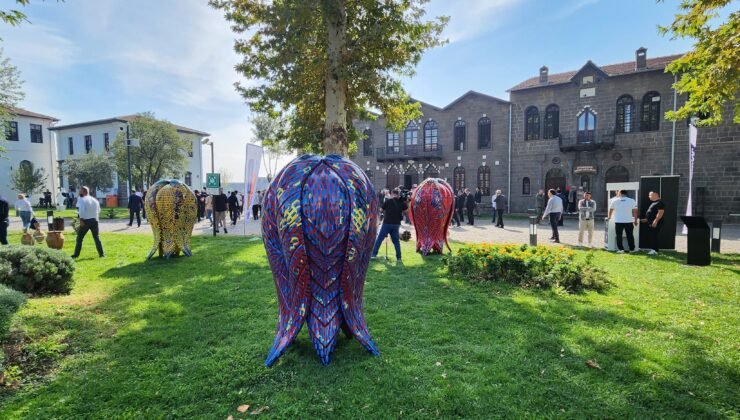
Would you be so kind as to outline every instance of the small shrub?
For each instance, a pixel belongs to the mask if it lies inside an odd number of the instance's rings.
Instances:
[[[574,252],[564,247],[548,247],[542,246],[477,244],[463,247],[454,255],[447,255],[442,258],[449,272],[469,280],[486,281],[502,281],[526,287],[535,287],[558,288],[572,293],[587,289],[601,291],[606,289],[610,284],[604,270],[592,265],[593,254],[589,252],[584,261],[576,261]]]
[[[105,214],[107,219],[115,219],[116,217],[116,209],[112,207],[110,207],[106,209]]]
[[[22,293],[0,284],[0,340],[5,337],[12,317],[17,311],[26,301],[26,296]]]
[[[70,292],[73,284],[74,262],[69,256],[60,251],[41,247],[23,247],[10,246],[0,248],[0,283],[22,292],[33,294],[66,294]]]

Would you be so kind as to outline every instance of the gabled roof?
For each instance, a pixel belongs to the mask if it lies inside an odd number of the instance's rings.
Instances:
[[[100,125],[118,122],[123,123],[128,123],[132,122],[140,116],[137,115],[124,115],[126,116],[121,116],[98,120],[66,125],[53,127],[49,130],[61,130]],[[205,132],[189,128],[175,124],[173,124],[176,128],[178,132],[191,134],[195,134],[201,136],[210,136],[210,134]]]
[[[410,102],[416,102],[422,104],[423,107],[431,108],[437,111],[445,111],[449,109],[458,103],[471,96],[478,96],[487,99],[496,101],[505,104],[509,104],[510,102],[499,98],[481,93],[473,90],[470,90],[457,98],[447,105],[441,108],[437,106],[414,98],[410,98]],[[377,117],[384,116],[381,114],[376,114]]]
[[[10,115],[22,116],[42,119],[54,122],[59,121],[57,118],[50,116],[29,111],[21,108],[15,107],[10,107],[8,111]]]
[[[609,77],[619,76],[650,71],[662,71],[671,62],[683,56],[683,54],[678,54],[654,58],[646,60],[646,68],[640,69],[635,69],[635,61],[626,62],[601,66],[597,66],[589,60],[580,70],[548,75],[548,81],[545,83],[539,83],[539,76],[532,77],[524,81],[509,89],[508,92],[533,88],[557,85],[566,84],[571,82],[573,77],[590,64],[597,68]]]

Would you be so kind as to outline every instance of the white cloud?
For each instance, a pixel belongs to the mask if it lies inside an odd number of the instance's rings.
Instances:
[[[599,2],[599,0],[578,0],[561,8],[559,12],[555,14],[550,17],[551,20],[558,20],[566,18],[572,15],[581,9],[585,7]]]
[[[442,0],[434,0],[429,4],[427,16],[432,17],[442,15],[449,16],[450,20],[442,35],[452,43],[473,39],[494,30],[505,22],[506,13],[524,0],[468,0],[451,2]]]

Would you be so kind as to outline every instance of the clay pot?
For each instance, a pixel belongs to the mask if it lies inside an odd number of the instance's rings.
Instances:
[[[53,249],[57,249],[59,250],[63,248],[64,244],[64,236],[62,232],[52,231],[47,234],[46,241],[48,247]]]
[[[34,245],[35,242],[33,236],[29,233],[24,233],[21,239],[21,244],[24,245]]]

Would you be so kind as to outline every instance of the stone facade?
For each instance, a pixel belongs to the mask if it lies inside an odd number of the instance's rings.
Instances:
[[[385,120],[381,117],[372,122],[357,121],[355,125],[359,131],[372,130],[372,155],[364,156],[364,142],[360,142],[354,161],[365,170],[370,170],[376,189],[386,187],[395,170],[400,170],[403,185],[406,172],[417,171],[419,180],[424,178],[423,169],[430,165],[439,167],[439,176],[454,184],[454,168],[460,166],[465,169],[465,186],[473,189],[478,186],[478,168],[485,165],[491,169],[490,190],[501,189],[508,195],[511,212],[524,212],[535,206],[535,195],[540,188],[572,186],[590,190],[603,212],[607,201],[606,182],[639,181],[641,176],[670,174],[673,161],[673,174],[680,176],[679,214],[684,214],[687,200],[689,167],[688,125],[686,121],[671,122],[664,118],[665,112],[681,105],[686,98],[673,93],[673,76],[664,72],[665,65],[678,56],[647,59],[645,49],[639,49],[635,61],[600,67],[589,61],[580,70],[550,75],[547,68],[540,69],[540,75],[510,89],[510,102],[471,91],[442,109],[422,102],[423,117],[419,121],[419,144],[423,144],[423,125],[431,118],[439,124],[439,152],[433,156],[377,156],[386,143]],[[722,124],[717,127],[699,128],[693,182],[693,213],[713,219],[740,212],[740,125],[732,123],[732,103],[725,107]],[[477,122],[484,113],[492,120],[492,147],[483,150],[477,147]],[[466,150],[453,151],[453,129],[459,117],[467,123]],[[557,118],[547,120],[546,110],[552,105],[558,105]],[[511,176],[508,164],[509,130],[511,134]],[[642,122],[644,104],[646,113],[656,117]],[[405,145],[403,131],[400,136],[401,152]],[[626,115],[618,120],[618,106]],[[552,128],[551,121],[557,121],[558,129]]]

